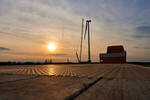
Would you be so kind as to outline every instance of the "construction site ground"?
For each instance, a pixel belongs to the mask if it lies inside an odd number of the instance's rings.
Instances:
[[[93,83],[91,86],[81,93],[80,92],[77,96],[73,97],[73,99],[78,100],[150,100],[150,67],[145,67],[140,65],[128,64],[71,64],[73,65],[70,64],[66,65],[26,65],[4,66],[0,66],[0,100],[34,100],[32,99],[40,100],[60,100],[67,99],[75,94],[79,91],[86,87],[91,83]],[[93,84],[94,81],[98,79],[98,78],[102,78],[94,83]]]

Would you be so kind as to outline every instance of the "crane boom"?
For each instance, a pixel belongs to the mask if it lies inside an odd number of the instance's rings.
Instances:
[[[84,23],[84,19],[82,19],[82,23],[81,34],[81,38],[80,51],[80,62],[82,58],[82,46],[83,34]]]

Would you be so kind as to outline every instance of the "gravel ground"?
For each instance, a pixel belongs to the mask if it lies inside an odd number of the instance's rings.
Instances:
[[[88,83],[92,82],[99,77],[103,77],[103,79],[99,81],[87,90],[81,94],[76,98],[74,99],[81,100],[149,100],[150,98],[150,71],[149,67],[143,67],[139,65],[125,64],[99,64],[85,65],[81,64],[83,65],[54,65],[40,66],[42,65],[36,66],[12,66],[0,67],[0,100],[31,100],[35,99],[42,100],[62,100],[71,95],[77,91],[85,87]]]
[[[41,100],[62,100],[66,97],[72,94],[79,89],[84,87],[84,84],[88,83],[92,79],[85,78],[71,77],[67,77],[49,76],[40,76],[32,77],[27,76],[26,79],[22,80],[16,81],[16,80],[3,83],[1,81],[0,86],[0,100],[34,100],[32,99]],[[10,76],[9,77],[10,79]]]
[[[143,68],[142,66],[132,65],[121,65],[116,68],[108,74],[103,75],[103,79],[101,80],[81,95],[76,98],[76,100],[150,100],[150,70],[146,69],[148,68]],[[118,65],[113,65],[116,66]]]

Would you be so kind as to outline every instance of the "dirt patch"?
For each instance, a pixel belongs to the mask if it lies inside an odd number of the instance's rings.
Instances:
[[[72,94],[79,89],[84,87],[83,84],[88,83],[90,81],[92,81],[85,77],[83,78],[73,77],[49,76],[40,76],[36,78],[23,80],[19,81],[15,81],[10,83],[5,82],[4,84],[0,84],[0,99],[3,100],[17,100],[15,99],[22,100],[31,100],[35,99],[42,100],[50,100],[48,99],[57,100],[61,100],[68,96]]]

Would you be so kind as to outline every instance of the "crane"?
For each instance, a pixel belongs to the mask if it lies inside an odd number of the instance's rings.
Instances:
[[[81,38],[80,51],[80,62],[82,59],[82,46],[83,34],[84,23],[84,19],[82,19],[82,23],[81,34]]]

